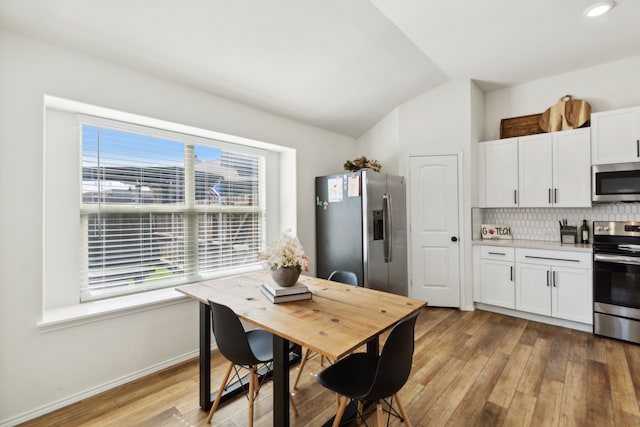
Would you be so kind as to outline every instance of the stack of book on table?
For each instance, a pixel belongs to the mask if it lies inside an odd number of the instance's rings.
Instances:
[[[273,303],[278,303],[311,299],[312,293],[308,290],[307,286],[298,281],[297,283],[289,287],[283,287],[270,280],[261,284],[260,283],[261,292]]]

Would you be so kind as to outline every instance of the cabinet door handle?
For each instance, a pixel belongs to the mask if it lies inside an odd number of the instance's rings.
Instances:
[[[640,140],[636,140],[637,157],[640,157]]]
[[[554,190],[554,203],[558,203],[557,193],[558,191],[556,187]]]
[[[517,190],[514,190],[514,204],[517,204]]]
[[[505,256],[506,254],[506,253],[490,252],[488,252],[488,254],[493,255],[498,255]]]
[[[548,288],[550,285],[550,271],[548,270],[547,269],[546,274],[547,283],[546,284]]]
[[[510,266],[510,281],[513,281],[513,266]]]
[[[552,275],[553,273],[552,279],[553,287],[557,287],[556,278],[556,271],[553,271]]]
[[[552,202],[552,195],[551,197],[552,191],[550,187],[548,190],[548,203],[551,204]]]
[[[562,261],[573,262],[580,262],[580,260],[578,259],[571,259],[561,258],[547,257],[537,256],[525,255],[525,258],[535,259],[548,260]]]

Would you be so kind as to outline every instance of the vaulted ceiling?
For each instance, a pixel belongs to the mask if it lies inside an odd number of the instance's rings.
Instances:
[[[0,5],[0,26],[133,68],[157,76],[343,134],[358,137],[393,108],[451,79],[474,79],[485,90],[521,83],[625,58],[640,55],[640,0],[620,0],[610,13],[597,19],[587,19],[581,12],[596,0],[491,0],[487,1],[459,0],[189,0],[1,0]]]

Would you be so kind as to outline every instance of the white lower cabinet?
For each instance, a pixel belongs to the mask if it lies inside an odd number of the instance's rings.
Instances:
[[[562,267],[554,267],[555,281],[552,290],[552,308],[551,315],[555,317],[591,324],[593,320],[592,272],[591,269],[587,270],[574,269]]]
[[[549,283],[549,267],[546,265],[540,265],[523,263],[519,263],[516,268],[517,285],[517,294],[515,308],[519,310],[544,315],[551,315],[551,291]]]
[[[587,324],[592,324],[593,303],[592,298],[592,254],[588,252],[576,252],[561,250],[548,250],[482,245],[476,260],[479,269],[475,279],[479,281],[475,301],[493,306],[505,308]]]
[[[515,292],[514,281],[515,277],[514,254],[514,248],[507,248],[488,246],[482,246],[480,253],[480,301],[487,304],[513,309],[515,306]]]
[[[525,249],[516,249],[516,283],[515,290],[516,298],[515,309],[528,312],[584,323],[591,324],[593,307],[592,296],[592,259],[590,253],[578,252]]]

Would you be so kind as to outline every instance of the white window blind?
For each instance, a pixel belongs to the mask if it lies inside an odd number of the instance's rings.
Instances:
[[[81,267],[81,297],[83,301],[164,287],[255,268],[260,263],[256,255],[264,245],[265,196],[265,155],[260,151],[226,143],[118,122],[81,119],[82,183],[80,215],[83,239]]]

